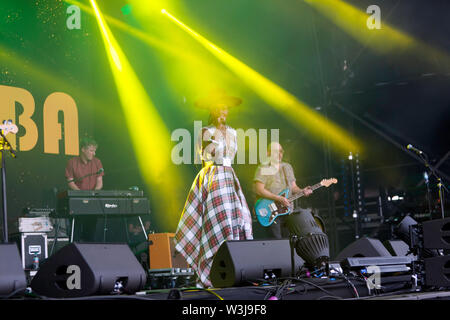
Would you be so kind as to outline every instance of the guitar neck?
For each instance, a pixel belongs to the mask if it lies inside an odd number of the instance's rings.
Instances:
[[[301,192],[291,197],[288,197],[288,199],[290,202],[294,201],[299,198],[304,196],[305,195],[303,191],[301,191]],[[310,187],[313,191],[322,187],[324,186],[320,183],[318,183]]]

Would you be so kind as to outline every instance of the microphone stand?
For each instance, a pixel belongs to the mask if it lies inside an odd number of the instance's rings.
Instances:
[[[0,151],[1,165],[2,187],[2,198],[3,220],[3,243],[9,243],[8,234],[8,227],[7,210],[6,187],[6,171],[5,150],[9,150],[13,158],[16,158],[16,153],[9,142],[6,138],[1,129],[0,130]]]
[[[432,211],[431,196],[431,192],[429,183],[429,179],[428,172],[425,172],[425,181],[427,189],[427,202],[430,215],[430,221],[432,218]]]
[[[295,269],[295,260],[294,256],[295,254],[294,249],[298,240],[298,237],[294,234],[290,234],[289,241],[290,245],[291,263],[291,277],[294,278],[295,278],[296,274]]]
[[[444,202],[444,190],[448,192],[448,190],[442,182],[441,178],[436,174],[436,172],[435,168],[431,165],[430,165],[428,156],[425,153],[421,152],[422,153],[418,153],[424,164],[426,168],[428,168],[432,174],[437,180],[438,191],[441,207],[441,218],[443,219],[445,218],[444,205],[443,200]]]

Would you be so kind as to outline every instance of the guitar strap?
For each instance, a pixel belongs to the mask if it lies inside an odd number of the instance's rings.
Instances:
[[[285,169],[286,166],[283,166],[283,174],[285,179],[286,185],[289,190],[288,198],[291,197],[292,194],[291,193],[292,190],[291,190],[288,179],[287,180],[287,175]]]
[[[287,178],[286,172],[285,170],[285,166],[283,166],[283,173],[286,184],[286,187],[289,188],[290,188]]]

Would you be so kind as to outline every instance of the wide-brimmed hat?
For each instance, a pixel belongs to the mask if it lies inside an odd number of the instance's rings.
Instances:
[[[195,106],[199,108],[206,109],[211,111],[221,107],[231,108],[239,105],[242,103],[242,99],[240,98],[228,95],[223,89],[213,89],[206,97],[199,99],[195,102]]]

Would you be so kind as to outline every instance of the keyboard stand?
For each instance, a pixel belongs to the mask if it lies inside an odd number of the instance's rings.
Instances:
[[[53,253],[55,247],[58,241],[59,235],[60,222],[58,218],[56,218],[56,223],[54,240],[50,252],[49,256],[51,256]],[[74,226],[74,217],[72,220],[72,228],[70,242],[73,242]]]
[[[138,216],[143,232],[147,241],[148,241],[148,236],[145,230],[145,228],[143,224],[142,220],[140,216]]]
[[[70,242],[71,244],[73,241],[74,237],[75,221],[75,217],[72,217],[71,229]],[[148,236],[145,229],[144,225],[142,221],[141,216],[138,216],[139,221],[146,240],[148,241]],[[53,253],[54,248],[56,245],[57,240],[57,236],[55,236],[55,239],[52,245],[52,247],[50,251],[50,255],[54,254]],[[57,218],[56,225],[56,230],[55,235],[57,235],[59,230],[60,224],[59,226],[59,221]],[[125,223],[125,225],[126,227],[127,223]],[[106,215],[105,218],[106,220]]]
[[[58,237],[59,229],[60,226],[59,221],[58,219],[54,219],[56,220],[56,226],[54,239],[51,250],[50,251],[49,257],[50,256],[53,254],[54,247],[55,248]]]
[[[74,242],[73,241],[74,233],[75,222],[75,218],[73,216],[71,226],[71,234],[70,243]]]

